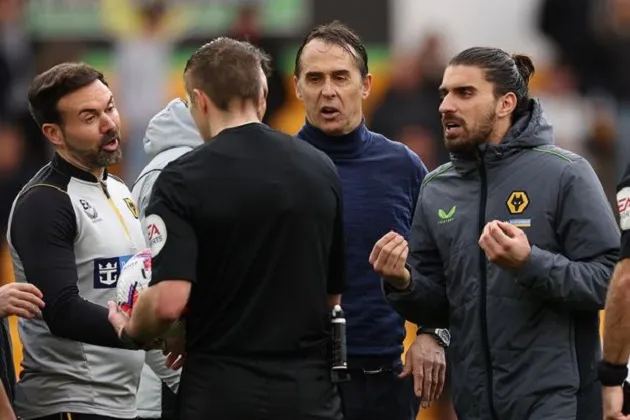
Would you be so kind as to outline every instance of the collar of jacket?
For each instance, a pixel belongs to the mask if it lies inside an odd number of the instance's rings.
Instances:
[[[76,166],[64,159],[56,152],[55,152],[52,159],[51,164],[54,169],[66,175],[89,182],[98,183],[99,179],[95,175]],[[107,179],[108,175],[107,169],[104,169],[103,181]]]
[[[500,164],[504,159],[520,152],[524,150],[546,145],[551,145],[554,143],[552,126],[547,120],[538,99],[530,99],[528,110],[519,118],[514,123],[506,135],[499,144],[492,144],[484,143],[478,146],[474,155],[460,155],[453,153],[451,155],[451,161],[456,170],[463,174],[474,172],[482,162],[490,164],[495,163]]]

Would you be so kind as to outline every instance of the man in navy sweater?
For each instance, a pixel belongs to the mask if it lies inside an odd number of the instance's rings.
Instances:
[[[374,243],[384,234],[392,230],[408,235],[421,183],[427,172],[419,157],[405,146],[368,130],[363,119],[362,102],[369,95],[372,77],[368,72],[368,60],[365,46],[353,31],[338,21],[313,29],[305,38],[296,55],[294,78],[296,96],[303,102],[307,121],[297,136],[326,153],[337,167],[342,187],[347,248],[348,287],[342,302],[347,324],[348,362],[351,380],[340,384],[346,420],[362,419],[410,420],[415,418],[419,407],[413,391],[426,402],[437,398],[444,374],[444,351],[435,335],[427,334],[425,339],[418,339],[414,345],[422,347],[416,360],[407,360],[404,374],[401,358],[405,334],[404,321],[384,300],[378,277],[369,264],[369,256]]]

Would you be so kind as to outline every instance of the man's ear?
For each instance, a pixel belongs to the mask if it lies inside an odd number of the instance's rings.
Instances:
[[[294,75],[293,78],[295,94],[297,99],[301,101],[302,99],[302,95],[299,88],[299,81],[298,77]]]
[[[373,77],[371,73],[368,73],[364,79],[363,77],[362,88],[362,97],[364,100],[368,98],[370,94],[372,85],[372,79]]]
[[[262,94],[259,98],[257,109],[257,112],[260,120],[262,121],[264,118],[266,112],[267,106],[267,92],[268,91],[264,90],[263,95]]]
[[[512,92],[508,92],[499,100],[496,113],[499,118],[504,118],[510,115],[515,110],[517,103],[517,99],[516,95]]]
[[[204,115],[208,113],[208,111],[209,105],[207,96],[200,90],[198,89],[193,89],[193,96],[190,100],[194,101],[194,106],[204,114]]]
[[[42,125],[42,131],[45,136],[54,146],[58,147],[63,145],[64,136],[60,126],[57,124],[47,123]]]

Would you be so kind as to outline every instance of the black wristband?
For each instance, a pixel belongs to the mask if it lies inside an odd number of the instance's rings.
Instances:
[[[617,386],[621,386],[627,378],[628,374],[628,369],[627,365],[619,365],[610,363],[603,360],[599,363],[598,373],[598,377],[602,385],[610,387]]]
[[[123,327],[120,333],[120,337],[121,342],[125,345],[127,350],[142,350],[147,351],[157,349],[164,349],[164,340],[160,338],[152,340],[146,343],[141,343],[135,340],[127,334],[126,329]]]
[[[123,327],[120,332],[119,336],[122,343],[125,344],[125,347],[130,350],[139,350],[143,347],[142,346],[131,338],[127,333],[125,328]]]

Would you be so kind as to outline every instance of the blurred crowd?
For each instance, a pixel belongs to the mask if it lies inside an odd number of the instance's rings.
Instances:
[[[556,143],[560,146],[586,156],[597,170],[612,202],[615,183],[624,160],[630,153],[625,152],[629,132],[620,128],[630,117],[630,0],[542,0],[537,26],[556,49],[555,60],[540,68],[532,84],[533,94],[541,99],[548,116],[555,128]],[[80,59],[86,47],[79,42],[46,43],[32,38],[24,23],[24,0],[0,0],[0,231],[3,235],[11,203],[18,190],[50,156],[50,149],[29,116],[26,92],[34,74],[61,61]],[[115,169],[128,182],[132,183],[139,171],[148,162],[142,147],[143,133],[149,120],[172,96],[170,61],[180,40],[176,31],[164,29],[171,23],[166,19],[169,2],[145,1],[137,4],[138,21],[137,30],[112,42],[114,92],[124,121],[125,158],[122,167]],[[442,141],[442,129],[437,111],[440,100],[437,88],[449,57],[445,56],[442,34],[434,33],[422,40],[416,51],[390,55],[385,75],[377,82],[382,88],[366,107],[366,120],[374,130],[406,144],[419,154],[431,170],[449,159]],[[269,107],[265,122],[282,129],[300,125],[303,118],[294,99],[290,72],[277,67],[270,81]],[[249,40],[265,49],[277,63],[280,59],[282,40],[266,36],[260,29],[258,11],[254,5],[240,9],[227,35]]]

